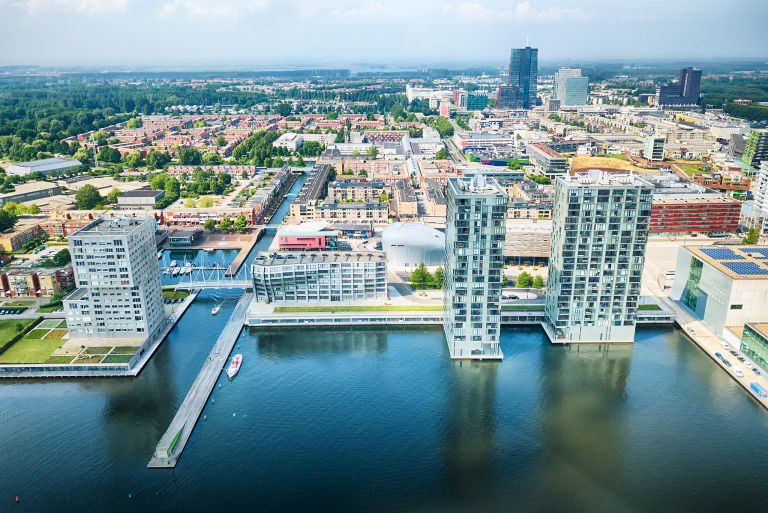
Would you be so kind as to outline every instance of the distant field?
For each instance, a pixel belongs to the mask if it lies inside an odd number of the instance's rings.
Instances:
[[[612,155],[604,157],[589,157],[577,156],[572,159],[572,171],[583,171],[591,169],[597,169],[618,170],[627,172],[631,171],[639,173],[647,173],[657,171],[654,169],[645,169],[634,165],[625,158],[620,158],[620,156]]]
[[[419,306],[381,305],[382,306],[373,305],[371,306],[339,306],[327,307],[321,306],[315,307],[311,306],[303,307],[275,307],[274,313],[309,313],[313,312],[320,313],[353,312],[396,311],[442,311],[442,305],[423,305]]]
[[[605,157],[615,159],[621,160],[629,162],[629,160],[627,156],[623,154],[607,154],[609,155],[605,155]]]

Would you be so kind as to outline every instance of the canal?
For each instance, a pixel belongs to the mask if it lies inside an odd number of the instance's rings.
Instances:
[[[245,355],[242,369],[235,381],[220,380],[175,471],[148,470],[146,464],[234,307],[240,291],[207,291],[200,295],[138,378],[0,382],[0,511],[59,512],[90,511],[212,512],[370,511],[673,512],[765,511],[768,470],[765,455],[768,415],[678,330],[639,329],[635,346],[551,347],[540,328],[504,329],[501,342],[506,359],[500,363],[450,362],[441,330],[412,328],[243,330],[236,349]],[[222,313],[211,317],[210,309],[222,302]],[[289,206],[286,201],[278,212],[281,220]],[[271,240],[265,237],[256,250],[266,248]]]

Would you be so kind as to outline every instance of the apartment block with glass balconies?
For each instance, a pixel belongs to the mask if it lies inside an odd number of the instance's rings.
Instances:
[[[501,290],[507,197],[506,193],[496,180],[478,173],[472,179],[452,178],[448,180],[446,192],[447,213],[446,224],[446,251],[444,317],[444,328],[451,359],[502,359],[503,355],[500,348]]]
[[[545,331],[553,343],[602,342],[633,342],[650,217],[653,185],[635,175],[618,175],[592,170],[586,173],[557,178],[556,185],[553,226],[546,306]]]

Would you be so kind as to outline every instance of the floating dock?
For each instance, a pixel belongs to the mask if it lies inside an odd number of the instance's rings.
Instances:
[[[174,468],[193,430],[222,371],[242,329],[253,294],[246,292],[239,300],[227,324],[221,333],[180,407],[165,433],[161,438],[151,459],[148,464],[148,468]]]

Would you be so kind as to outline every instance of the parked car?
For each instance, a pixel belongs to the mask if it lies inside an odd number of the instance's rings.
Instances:
[[[737,368],[735,368],[734,370],[734,374],[738,377],[743,379],[744,375],[743,371]]]

